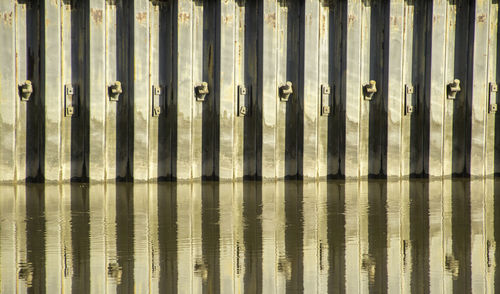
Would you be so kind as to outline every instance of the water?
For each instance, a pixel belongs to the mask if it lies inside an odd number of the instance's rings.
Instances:
[[[408,293],[495,292],[500,275],[499,249],[496,245],[500,229],[500,198],[500,180],[485,180],[403,181],[335,181],[314,183],[288,182],[267,183],[125,184],[88,185],[84,184],[0,186],[0,284],[2,293],[48,292],[83,293],[148,293],[261,293],[340,293],[373,292]]]

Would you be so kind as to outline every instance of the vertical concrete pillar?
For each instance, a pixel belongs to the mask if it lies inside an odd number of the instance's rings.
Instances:
[[[107,173],[106,166],[107,162],[106,143],[106,108],[108,99],[108,91],[106,83],[106,56],[107,20],[107,10],[105,6],[105,0],[89,0],[89,9],[88,22],[89,26],[88,45],[88,85],[89,93],[88,100],[85,101],[85,107],[88,112],[89,119],[88,123],[89,129],[89,137],[88,172],[90,181],[102,181],[113,176]]]
[[[59,144],[61,151],[61,166],[60,168],[62,181],[69,181],[73,178],[82,179],[86,178],[85,155],[85,150],[87,147],[85,144],[86,130],[85,126],[86,112],[84,105],[86,102],[87,90],[85,81],[86,59],[86,37],[82,32],[86,28],[84,15],[85,11],[85,3],[67,2],[62,1],[60,9],[61,24],[60,22],[61,37],[60,44],[61,48],[60,81],[59,89],[61,97],[61,104],[57,106],[58,110],[61,115],[61,136]]]
[[[367,127],[360,124],[360,109],[362,100],[361,82],[360,77],[361,69],[360,65],[361,61],[361,27],[362,23],[361,4],[360,0],[356,0],[347,2],[347,25],[346,56],[346,114],[345,167],[345,178],[355,178],[360,176],[360,165],[362,160],[367,160],[366,156],[361,157],[360,152],[360,128]],[[366,175],[365,171],[362,175]]]
[[[112,180],[119,179],[125,179],[129,174],[131,167],[130,163],[134,159],[130,158],[129,149],[133,143],[128,137],[133,123],[129,116],[129,107],[134,95],[134,89],[133,80],[130,74],[134,70],[130,68],[134,64],[131,55],[134,49],[130,41],[132,37],[133,23],[131,17],[135,17],[133,10],[133,4],[129,1],[118,0],[114,2],[106,2],[105,9],[106,16],[105,19],[106,24],[105,33],[105,70],[106,74],[105,85],[106,116],[105,123],[106,179]],[[120,94],[117,96],[112,94],[112,89]],[[121,88],[121,92],[117,89],[119,84]]]
[[[487,124],[489,90],[488,75],[488,52],[491,45],[487,46],[490,37],[489,30],[491,22],[489,18],[490,1],[479,1],[475,3],[473,19],[473,31],[470,32],[470,39],[472,43],[473,53],[471,90],[472,94],[470,98],[471,116],[471,131],[470,170],[470,176],[482,176],[494,173],[491,170],[487,172],[486,167],[491,164],[487,164],[486,149],[488,144],[494,144],[494,141],[487,142],[488,136],[486,132]],[[499,18],[495,18],[496,25]]]
[[[149,150],[149,179],[172,179],[175,165],[173,156],[175,147],[177,142],[172,142],[176,132],[177,106],[174,102],[173,95],[174,88],[173,79],[174,74],[173,69],[174,60],[173,55],[174,44],[173,43],[173,35],[175,24],[178,20],[173,16],[174,3],[162,1],[149,1],[149,77],[148,100],[149,110],[148,114],[149,120],[149,142],[148,146]],[[160,113],[155,115],[153,107],[159,107]],[[159,94],[154,93],[155,87],[160,91]]]
[[[16,106],[18,98],[17,94],[16,75],[16,25],[17,21],[16,4],[14,1],[3,1],[0,5],[0,14],[4,20],[0,24],[0,39],[4,41],[0,49],[0,55],[2,59],[2,66],[0,70],[0,83],[3,87],[0,87],[0,123],[2,126],[0,129],[0,134],[2,138],[2,142],[0,152],[0,181],[13,181],[17,180],[16,171],[16,137],[15,133],[16,125]]]
[[[174,32],[176,48],[175,54],[178,58],[176,72],[177,72],[176,83],[174,93],[177,93],[177,103],[178,107],[177,120],[177,152],[176,177],[181,180],[201,177],[202,163],[202,102],[196,101],[195,92],[195,87],[203,81],[202,71],[203,49],[203,5],[196,5],[190,0],[182,0],[177,3],[176,15],[177,21],[177,30]],[[213,91],[213,85],[209,85],[209,91]]]
[[[277,39],[278,13],[276,0],[262,0],[262,34],[260,37],[262,40],[262,51],[261,60],[262,68],[261,76],[262,90],[261,96],[262,102],[262,178],[266,179],[275,179],[278,175],[278,169],[283,169],[284,163],[278,160],[277,139],[277,113],[278,109],[277,84],[278,84],[276,74],[277,67],[276,52],[278,44]]]
[[[149,9],[150,1],[146,0],[133,0],[133,31],[133,50],[131,56],[133,56],[133,79],[130,86],[133,90],[130,101],[131,106],[128,118],[133,122],[133,148],[129,149],[128,160],[132,159],[132,164],[133,168],[132,173],[134,180],[139,181],[147,181],[149,178],[149,165],[157,163],[151,163],[149,159],[149,141],[157,138],[156,134],[151,139],[148,129],[152,111],[151,110],[152,91],[151,91],[148,83],[150,74],[149,59],[149,51],[150,47],[149,40]]]
[[[315,179],[319,176],[326,177],[327,173],[327,152],[328,126],[328,116],[320,116],[321,111],[320,108],[321,98],[319,80],[319,65],[320,52],[323,60],[328,49],[328,35],[324,31],[321,35],[321,44],[320,41],[320,16],[328,15],[323,8],[320,10],[321,3],[316,0],[306,0],[304,5],[304,39],[302,40],[304,48],[303,77],[303,112],[304,118],[303,131],[304,133],[303,142],[297,142],[303,145],[303,166],[302,174],[304,179],[310,178]],[[323,26],[329,27],[327,23],[322,23]],[[327,138],[322,140],[322,145],[319,144],[321,138]],[[321,173],[319,169],[320,165],[323,167]],[[324,61],[328,64],[328,59]],[[324,86],[329,86],[327,82]]]
[[[443,174],[444,166],[443,144],[444,136],[443,129],[444,125],[443,116],[445,107],[444,103],[446,92],[445,66],[447,30],[447,1],[435,0],[432,5],[431,48],[430,56],[431,60],[429,82],[430,80],[429,101],[429,154],[428,173],[430,177],[439,177]],[[451,154],[446,154],[446,156],[451,156]],[[450,152],[448,149],[444,152]]]
[[[484,163],[485,175],[492,175],[499,170],[498,165],[500,162],[496,157],[495,144],[496,146],[500,136],[495,136],[495,131],[497,123],[497,114],[489,111],[489,104],[500,102],[500,99],[497,100],[498,96],[487,91],[485,100],[490,102],[486,104],[485,133],[485,152]],[[499,60],[498,49],[498,31],[499,9],[499,3],[492,2],[489,7],[488,18],[487,33],[488,31],[488,50],[486,53],[488,54],[487,77],[487,83],[496,83],[500,82],[500,77],[498,73],[500,69],[498,65]],[[482,164],[479,162],[474,162],[475,155],[471,155],[471,172],[472,174],[474,165]],[[473,126],[475,126],[476,115],[479,117],[479,114],[473,115]],[[471,150],[476,150],[475,147],[471,147]],[[482,46],[479,42],[476,46]],[[477,103],[480,103],[481,99],[480,97]],[[482,29],[482,24],[478,26]],[[477,48],[481,52],[482,48]],[[481,29],[479,32],[482,33]]]
[[[90,248],[90,289],[92,293],[102,293],[106,292],[107,269],[106,254],[106,228],[105,224],[106,216],[106,194],[105,190],[106,188],[104,184],[91,184],[89,187],[89,206]]]
[[[16,255],[16,246],[17,240],[16,229],[16,197],[15,188],[11,186],[1,186],[0,188],[0,192],[2,195],[0,202],[0,211],[2,215],[2,219],[0,223],[0,273],[1,277],[0,284],[0,291],[3,293],[17,293],[18,277],[18,273]]]
[[[219,38],[219,50],[216,56],[219,60],[220,64],[220,71],[217,73],[219,86],[217,95],[220,100],[219,120],[220,124],[219,141],[219,178],[222,180],[231,180],[235,177],[236,173],[242,178],[243,150],[243,125],[239,123],[242,119],[235,116],[238,96],[235,85],[236,61],[242,57],[235,54],[241,55],[241,52],[236,52],[236,46],[240,47],[244,44],[237,43],[236,35],[238,22],[236,11],[236,4],[234,0],[229,1],[219,1],[218,4],[220,11],[220,18],[217,19],[217,26],[220,33]],[[212,138],[213,141],[218,138]]]
[[[61,12],[59,0],[53,1],[46,0],[44,3],[44,24],[42,53],[43,95],[45,114],[45,133],[44,166],[43,170],[46,181],[59,181],[62,179],[61,166],[62,168],[61,147],[62,101],[61,88]]]
[[[403,81],[403,62],[405,38],[404,31],[406,25],[409,20],[412,27],[411,19],[404,19],[409,15],[405,13],[405,1],[401,0],[391,0],[389,6],[389,12],[388,55],[389,57],[387,61],[388,66],[387,105],[387,177],[398,177],[403,175],[402,162],[408,162],[409,160],[404,160],[405,154],[402,154],[402,104],[404,104]]]

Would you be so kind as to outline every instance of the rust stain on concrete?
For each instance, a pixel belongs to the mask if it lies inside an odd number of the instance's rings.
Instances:
[[[190,18],[190,14],[185,12],[180,12],[178,16],[178,19],[179,23],[185,23],[189,22]]]
[[[265,22],[268,24],[273,26],[273,28],[276,28],[276,14],[274,13],[269,13],[271,14],[266,14],[265,17]]]
[[[96,24],[101,24],[103,19],[103,11],[99,9],[94,9],[92,8],[90,12],[93,20]]]
[[[141,12],[136,14],[136,20],[141,24],[142,24],[146,21],[147,17],[147,12]]]

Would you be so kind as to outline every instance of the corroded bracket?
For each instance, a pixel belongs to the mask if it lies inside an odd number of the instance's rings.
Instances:
[[[202,83],[196,86],[195,87],[195,96],[197,101],[201,102],[205,101],[205,97],[209,94],[208,83],[206,82],[202,82]]]
[[[364,99],[369,101],[372,100],[374,95],[377,91],[376,85],[376,81],[372,80],[370,80],[369,83],[363,86],[364,94]]]
[[[288,81],[286,83],[280,86],[279,91],[279,95],[282,102],[286,102],[288,101],[291,94],[293,94],[293,89],[292,82]]]

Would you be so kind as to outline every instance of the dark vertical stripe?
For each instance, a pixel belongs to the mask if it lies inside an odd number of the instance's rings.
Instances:
[[[416,110],[411,114],[410,119],[411,123],[410,130],[410,174],[413,176],[424,176],[425,173],[424,164],[429,159],[425,157],[425,151],[428,146],[425,142],[425,137],[428,132],[425,128],[425,118],[429,116],[429,108],[425,106],[425,93],[427,93],[429,84],[426,81],[426,64],[429,54],[426,54],[426,49],[428,45],[430,38],[429,34],[431,31],[427,29],[427,18],[429,18],[428,1],[411,0],[411,4],[414,8],[413,23],[408,25],[413,26],[413,36],[405,36],[412,39],[413,46],[412,49],[412,61],[411,65],[412,73],[412,83],[416,92],[413,96],[413,105],[416,105]]]
[[[84,82],[85,80],[85,68],[86,62],[85,39],[87,28],[85,17],[85,8],[86,2],[71,0],[71,76],[72,78],[71,83],[74,87],[76,95],[74,96],[75,114],[70,118],[62,118],[71,120],[71,162],[65,164],[71,164],[71,176],[72,180],[82,181],[87,179],[86,170],[84,160],[85,146],[85,120],[86,112],[83,106],[85,102],[86,90]],[[65,95],[61,98],[65,100]]]
[[[202,184],[202,243],[203,263],[196,265],[203,277],[204,275],[202,289],[203,293],[220,293],[220,260],[219,247],[220,231],[219,222],[220,218],[219,205],[219,187],[218,183],[212,182],[207,182]],[[206,269],[206,275],[203,273]]]
[[[45,250],[46,252],[45,243],[46,243],[45,236],[46,227],[45,220],[45,193],[43,185],[33,184],[26,184],[26,207],[27,261],[27,266],[19,272],[19,278],[24,279],[29,286],[30,282],[32,287],[28,288],[28,293],[44,293],[46,288],[45,281],[46,277],[45,266]]]
[[[71,184],[71,231],[73,266],[72,289],[72,293],[90,293],[90,225],[89,202],[89,190],[87,185],[83,186],[76,184]]]
[[[133,138],[133,80],[130,76],[133,71],[133,57],[130,48],[133,48],[133,15],[134,15],[132,1],[120,0],[116,0],[116,4],[106,4],[109,5],[115,5],[116,13],[116,67],[117,81],[121,81],[123,93],[119,95],[119,100],[108,104],[108,107],[116,107],[116,174],[117,180],[125,180],[130,178],[131,173],[133,166],[133,142],[130,142]],[[129,104],[132,111],[129,117]],[[111,51],[107,54],[113,54]]]
[[[117,256],[118,264],[121,268],[121,280],[117,287],[117,293],[134,293],[134,223],[133,190],[132,184],[126,183],[116,183],[116,236]]]
[[[333,99],[333,107],[332,112],[328,119],[328,176],[331,178],[340,178],[344,176],[345,168],[345,107],[346,103],[345,86],[346,47],[347,33],[347,5],[346,1],[327,1],[324,5],[328,4],[330,8],[330,13],[329,17],[330,21],[328,28],[329,32],[329,55],[328,84],[332,87]]]
[[[286,39],[286,81],[277,81],[281,84],[287,81],[292,81],[293,94],[289,98],[288,102],[277,102],[280,103],[286,103],[285,152],[285,177],[289,179],[295,179],[302,174],[303,125],[303,67],[300,66],[303,64],[303,41],[301,37],[304,33],[304,20],[303,18],[304,0],[298,1],[280,0],[278,5],[288,7]],[[282,12],[279,8],[277,12]]]
[[[346,293],[346,280],[345,237],[345,186],[340,182],[329,182],[327,185],[327,206],[328,210],[327,214],[328,230],[328,239],[326,241],[328,252],[329,273],[328,278],[328,293]]]
[[[452,180],[452,248],[453,256],[446,256],[445,260],[447,269],[453,278],[453,293],[471,293],[472,290],[471,285],[471,214],[470,191],[470,185],[469,181],[456,180]]]
[[[245,34],[244,41],[244,82],[249,92],[246,103],[250,106],[248,115],[244,117],[244,177],[247,179],[256,179],[260,173],[258,160],[259,148],[257,131],[262,129],[259,123],[259,111],[257,100],[260,98],[256,95],[259,93],[257,81],[258,77],[258,64],[259,56],[257,51],[259,42],[258,27],[258,6],[257,1],[238,0],[238,4],[245,7],[245,19],[244,30]]]
[[[429,227],[429,186],[427,181],[420,181],[416,180],[409,183],[410,197],[410,242],[403,242],[403,267],[411,267],[411,289],[412,293],[429,293],[430,289],[430,279],[429,238],[430,234]],[[406,252],[411,249],[411,260],[407,260]]]
[[[244,182],[243,185],[243,224],[241,224],[244,229],[244,244],[245,251],[244,253],[245,259],[244,270],[245,268],[244,283],[244,293],[261,293],[267,289],[262,289],[262,184],[258,182]],[[237,273],[241,272],[238,266]],[[238,248],[242,247],[239,243]]]
[[[285,237],[286,266],[285,264],[283,268],[290,269],[290,279],[287,279],[286,284],[286,289],[287,293],[303,293],[303,273],[304,269],[303,264],[303,191],[302,183],[293,181],[285,183],[285,216],[286,220]]]
[[[178,272],[177,263],[177,198],[176,183],[158,183],[158,217],[159,251],[160,263],[160,274],[159,287],[160,293],[177,293]],[[191,197],[191,195],[181,195],[184,197]]]
[[[203,81],[208,83],[209,93],[205,98],[205,102],[195,102],[198,103],[203,103],[202,124],[202,175],[204,179],[215,180],[218,178],[219,160],[219,130],[220,126],[219,117],[220,101],[219,92],[220,61],[215,57],[220,55],[220,23],[217,21],[220,20],[220,10],[219,3],[215,1],[204,0],[202,4],[203,8],[203,72],[202,70]],[[195,81],[196,84],[202,81]]]
[[[44,156],[42,143],[45,124],[44,111],[44,105],[42,93],[41,64],[41,59],[40,54],[41,50],[41,37],[43,37],[43,29],[40,23],[42,16],[40,4],[37,0],[26,4],[26,28],[27,56],[23,57],[26,61],[27,75],[27,79],[31,81],[33,86],[33,92],[28,102],[24,102],[20,105],[26,105],[26,177],[28,182],[41,182],[43,179],[43,164]]]
[[[361,101],[361,103],[369,103],[369,137],[368,148],[369,152],[368,161],[368,168],[370,177],[385,177],[387,169],[387,112],[388,80],[388,42],[389,6],[387,1],[376,0],[372,0],[363,5],[370,5],[370,48],[365,48],[370,51],[370,60],[369,79],[377,81],[377,93],[373,96],[372,101]],[[361,81],[366,84],[369,81]]]
[[[176,145],[177,119],[177,106],[173,99],[174,95],[173,90],[173,75],[172,71],[173,65],[173,28],[174,16],[173,2],[157,2],[154,4],[159,6],[159,34],[158,38],[159,42],[158,52],[159,56],[159,61],[153,60],[159,64],[159,82],[163,89],[163,94],[160,100],[160,104],[162,108],[159,118],[158,131],[158,178],[161,180],[170,179],[174,176],[173,167],[176,163],[172,149]]]
[[[470,167],[470,148],[471,110],[468,102],[471,98],[472,88],[469,79],[471,75],[472,68],[470,63],[472,58],[473,46],[469,39],[469,31],[471,24],[470,6],[474,4],[474,1],[462,0],[453,0],[450,4],[456,6],[456,21],[454,66],[454,77],[448,77],[448,79],[459,79],[460,83],[461,91],[457,93],[456,98],[453,102],[453,134],[452,173],[455,175],[467,175],[467,172]],[[444,103],[449,105],[449,99]]]
[[[372,181],[368,183],[368,201],[369,205],[368,220],[368,231],[369,253],[367,264],[369,267],[368,273],[369,277],[369,287],[370,293],[386,293],[388,289],[387,254],[387,209],[386,205],[387,195],[387,187],[385,181]]]

